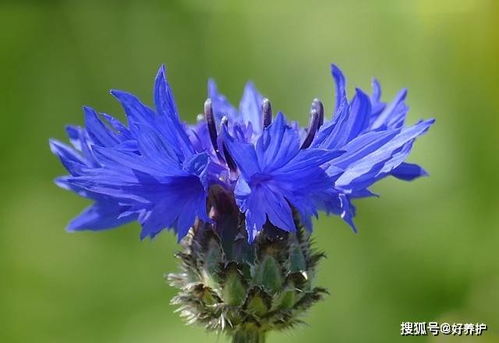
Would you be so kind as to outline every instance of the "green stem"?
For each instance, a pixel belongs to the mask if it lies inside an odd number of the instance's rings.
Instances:
[[[239,330],[233,335],[232,339],[232,343],[265,343],[265,332],[257,330]]]

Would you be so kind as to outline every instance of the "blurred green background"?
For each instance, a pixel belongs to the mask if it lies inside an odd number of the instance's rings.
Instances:
[[[336,62],[347,74],[350,92],[356,85],[369,90],[371,76],[379,77],[388,100],[402,87],[409,87],[410,122],[434,116],[438,123],[418,141],[410,160],[424,165],[432,176],[409,184],[389,178],[373,188],[382,198],[357,201],[359,234],[355,236],[339,218],[322,216],[314,231],[318,247],[329,254],[319,271],[318,284],[329,288],[332,294],[309,313],[307,326],[270,336],[270,342],[445,342],[499,342],[499,71],[499,3],[493,0],[349,1],[121,1],[5,1],[0,2],[0,148],[2,165],[0,172],[0,342],[226,342],[225,338],[183,325],[168,303],[175,291],[164,283],[163,273],[176,270],[173,254],[178,248],[172,233],[164,233],[153,241],[139,242],[137,224],[106,232],[70,234],[64,231],[65,224],[88,204],[85,200],[55,187],[53,178],[64,173],[57,159],[49,153],[48,137],[64,139],[64,124],[82,124],[81,106],[87,104],[107,113],[120,114],[121,108],[107,92],[112,88],[130,90],[151,104],[153,78],[159,65],[165,62],[182,116],[191,122],[201,110],[208,77],[214,77],[233,102],[237,104],[245,81],[251,78],[274,106],[305,124],[309,105],[314,96],[323,99],[329,113],[333,105],[333,88],[328,65]],[[399,336],[401,321],[486,322],[490,328],[482,338],[430,337],[409,338]]]

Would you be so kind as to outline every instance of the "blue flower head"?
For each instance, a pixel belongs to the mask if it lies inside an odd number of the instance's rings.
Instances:
[[[92,200],[93,204],[69,223],[68,231],[108,229],[136,220],[142,225],[141,238],[153,237],[164,229],[174,229],[180,241],[197,221],[216,225],[218,215],[228,204],[212,196],[214,189],[222,190],[237,207],[238,214],[245,222],[248,240],[252,241],[267,223],[289,232],[296,230],[296,217],[311,231],[313,218],[320,211],[339,215],[356,231],[353,220],[355,214],[352,199],[374,195],[368,188],[375,182],[390,175],[403,180],[411,180],[427,174],[420,166],[405,162],[416,138],[426,132],[435,120],[425,120],[408,127],[404,124],[408,108],[405,104],[406,90],[402,90],[390,103],[381,102],[381,85],[374,79],[372,96],[357,88],[352,100],[347,97],[345,79],[340,69],[333,65],[332,73],[336,86],[335,108],[331,119],[325,118],[323,104],[315,98],[311,106],[309,126],[303,129],[296,122],[288,122],[281,111],[274,118],[270,101],[262,96],[250,82],[246,85],[239,109],[232,106],[211,80],[208,85],[208,96],[203,113],[196,124],[188,125],[180,120],[171,89],[167,81],[164,67],[159,68],[154,87],[154,108],[147,106],[130,93],[113,90],[112,95],[121,103],[127,118],[127,124],[123,124],[112,116],[84,107],[85,127],[67,126],[71,146],[52,139],[50,145],[52,152],[58,156],[70,175],[56,178],[57,185]]]

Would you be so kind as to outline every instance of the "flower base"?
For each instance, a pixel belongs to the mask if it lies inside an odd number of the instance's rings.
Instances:
[[[327,293],[325,289],[313,286],[316,264],[325,255],[312,251],[309,234],[298,223],[296,232],[289,233],[267,224],[251,245],[247,241],[243,219],[238,216],[225,216],[215,228],[208,224],[200,224],[194,227],[182,242],[183,251],[177,254],[181,262],[181,272],[167,275],[171,286],[179,288],[179,293],[171,300],[172,304],[177,305],[181,316],[185,318],[188,324],[200,324],[209,330],[222,332],[232,337],[234,342],[264,342],[266,332],[273,330],[280,330],[292,327],[302,322],[300,316]]]

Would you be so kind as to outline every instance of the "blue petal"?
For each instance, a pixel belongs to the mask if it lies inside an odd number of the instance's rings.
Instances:
[[[402,126],[406,116],[408,109],[404,102],[407,95],[407,89],[402,89],[396,96],[392,102],[387,105],[384,109],[373,121],[369,127],[373,130],[383,127],[393,128],[397,128]]]
[[[336,94],[335,109],[334,113],[337,114],[341,112],[343,108],[347,106],[348,102],[346,94],[346,81],[344,76],[342,72],[336,65],[332,64],[331,67],[331,72],[335,82],[336,86]]]
[[[204,174],[208,165],[209,161],[209,155],[206,153],[200,153],[195,155],[194,155],[183,163],[183,169],[190,174],[199,176]]]
[[[165,175],[168,170],[163,167],[167,164],[160,164],[158,160],[148,164],[146,157],[126,151],[121,151],[108,148],[94,147],[93,149],[95,156],[101,165],[110,169],[118,172],[122,171],[124,173],[127,171],[122,169],[136,170],[141,172],[153,174]],[[173,168],[172,164],[168,164],[167,166]],[[100,172],[105,173],[102,169]],[[175,171],[179,171],[178,167]]]
[[[300,138],[297,130],[287,125],[283,114],[279,112],[276,117],[275,121],[268,127],[264,131],[262,135],[259,139],[256,145],[256,151],[260,168],[264,172],[270,172],[283,166],[295,156],[296,156],[300,149]]]
[[[407,181],[411,181],[417,178],[424,176],[428,176],[428,173],[420,166],[415,164],[407,163],[403,163],[396,167],[389,173],[393,176],[399,179]]]
[[[171,168],[174,166],[179,166],[182,160],[186,157],[183,151],[179,151],[179,145],[176,137],[172,134],[168,135],[158,130],[158,126],[164,125],[168,125],[168,123],[163,124],[161,119],[158,118],[156,126],[139,125],[137,128],[138,135],[137,139],[140,152],[154,164],[162,165],[166,169]],[[186,156],[191,156],[190,153]]]
[[[342,211],[340,214],[340,216],[345,222],[349,224],[352,229],[354,233],[357,233],[358,231],[353,221],[353,217],[355,216],[355,208],[351,203],[347,196],[344,194],[340,194],[341,205]]]
[[[68,231],[95,230],[100,230],[113,228],[124,224],[134,220],[137,218],[137,214],[130,213],[124,216],[120,216],[123,212],[127,211],[127,207],[119,205],[119,204],[109,199],[105,201],[97,202],[93,205],[87,208],[77,217],[71,221],[67,228]]]
[[[247,179],[260,171],[258,160],[255,149],[253,145],[249,143],[236,141],[233,137],[232,138],[225,127],[223,129],[223,135],[224,141],[228,150],[230,154],[233,158],[241,172],[242,175]]]
[[[74,148],[81,152],[83,158],[86,160],[86,164],[90,167],[97,167],[99,166],[94,156],[91,148],[95,143],[91,139],[88,134],[86,130],[80,127],[77,127],[69,125],[66,127],[66,131],[69,137],[70,141]]]
[[[373,77],[372,84],[372,88],[371,103],[372,108],[371,112],[371,122],[375,120],[385,108],[386,104],[385,103],[381,101],[381,97],[382,93],[381,86],[378,80],[374,78]]]
[[[301,150],[296,156],[291,159],[284,165],[273,173],[274,175],[287,174],[299,174],[303,175],[309,172],[315,172],[318,167],[328,162],[337,160],[335,159],[344,154],[344,151],[333,150],[315,149],[307,149],[305,150]]]
[[[164,66],[162,66],[158,72],[155,83],[154,96],[156,106],[159,117],[152,124],[155,126],[165,139],[170,139],[170,143],[172,143],[172,147],[177,147],[185,157],[189,156],[195,152],[183,125],[180,121],[177,112],[171,89],[166,78]]]
[[[241,100],[239,109],[243,122],[247,123],[251,121],[254,131],[257,133],[261,132],[263,123],[262,111],[261,109],[263,98],[259,92],[258,92],[253,83],[249,82],[245,85],[243,96]]]
[[[376,78],[373,78],[372,81],[372,86],[373,92],[371,98],[372,101],[376,103],[380,102],[382,93],[381,86],[379,82]]]
[[[129,125],[131,130],[133,131],[136,124],[141,123],[150,123],[155,115],[154,111],[150,108],[142,103],[137,97],[132,94],[123,91],[117,90],[111,90],[111,94],[120,102],[123,108],[128,119]]]
[[[103,113],[102,114],[103,117],[115,131],[120,140],[131,140],[132,138],[131,134],[128,128],[115,118],[107,114]]]
[[[213,111],[216,121],[219,122],[223,116],[227,116],[230,120],[235,120],[237,116],[237,111],[227,99],[223,94],[219,93],[216,85],[215,81],[210,79],[208,82],[208,97],[211,98]]]
[[[97,113],[92,108],[88,107],[84,107],[85,123],[86,129],[93,142],[101,146],[114,146],[119,142],[115,135],[99,118]]]
[[[65,128],[69,139],[74,148],[78,150],[78,151],[82,151],[82,134],[83,130],[82,128],[77,126],[67,125]]]
[[[164,115],[173,118],[178,116],[176,106],[171,88],[168,83],[166,76],[166,71],[164,65],[159,68],[156,78],[155,82],[154,95],[155,104],[159,115]]]
[[[169,184],[157,185],[159,189],[152,202],[153,206],[148,210],[139,219],[143,229],[141,233],[141,238],[148,237],[152,238],[165,228],[173,228],[178,235],[179,240],[184,237],[197,218],[208,220],[206,210],[206,194],[202,184],[194,177],[180,178]]]
[[[87,162],[72,148],[56,140],[51,139],[49,142],[52,153],[58,156],[61,162],[71,175],[79,175],[81,172],[81,168],[85,166]]]
[[[371,112],[371,106],[369,97],[358,88],[354,97],[350,105],[342,108],[342,110],[336,113],[334,119],[322,126],[314,140],[313,145],[319,147],[329,149],[339,149],[353,139],[363,132],[368,128]]]
[[[336,186],[343,188],[348,188],[353,189],[364,188],[378,180],[400,164],[408,154],[410,150],[410,146],[415,138],[425,133],[434,122],[431,118],[430,120],[422,121],[417,124],[407,128],[402,129],[396,136],[378,149],[353,163],[347,167],[345,173],[340,176],[336,182]],[[404,147],[409,148],[404,150]]]
[[[243,142],[239,142],[225,132],[228,149],[241,170],[241,176],[236,185],[234,192],[238,204],[241,210],[246,216],[248,235],[250,239],[259,231],[268,219],[272,224],[285,230],[291,231],[295,229],[290,204],[298,210],[307,228],[311,229],[311,216],[317,215],[317,208],[323,204],[329,194],[332,182],[321,166],[339,156],[344,151],[334,151],[312,148],[300,150],[299,145],[299,136],[295,127],[287,126],[283,114],[279,113],[273,123],[266,128],[256,144],[256,157],[253,145]]]
[[[359,89],[356,89],[356,94],[348,108],[348,111],[344,111],[339,114],[341,116],[338,120],[334,132],[333,130],[334,140],[333,138],[334,144],[327,147],[331,149],[336,148],[347,143],[357,136],[366,129],[369,122],[369,118],[371,111],[371,105],[368,96]]]
[[[369,189],[365,188],[366,189],[362,189],[356,190],[350,193],[349,196],[351,199],[356,198],[375,197],[379,197],[379,195],[370,191]]]
[[[295,231],[295,227],[291,210],[286,200],[279,192],[272,191],[269,187],[262,185],[253,189],[249,192],[248,186],[244,180],[240,180],[236,185],[235,193],[238,197],[237,200],[242,212],[245,213],[246,222],[246,226],[248,233],[248,238],[250,243],[261,229],[268,219],[274,225],[286,231]]]
[[[375,131],[366,133],[357,137],[342,148],[346,152],[332,161],[334,167],[344,169],[355,162],[374,152],[383,146],[395,137],[400,131],[398,130],[389,130],[385,131]]]
[[[263,193],[264,203],[260,205],[266,207],[266,213],[270,222],[279,228],[289,232],[295,231],[296,229],[293,219],[292,212],[290,207],[286,200],[281,193],[272,191],[263,186],[261,190],[265,190],[264,195]]]

